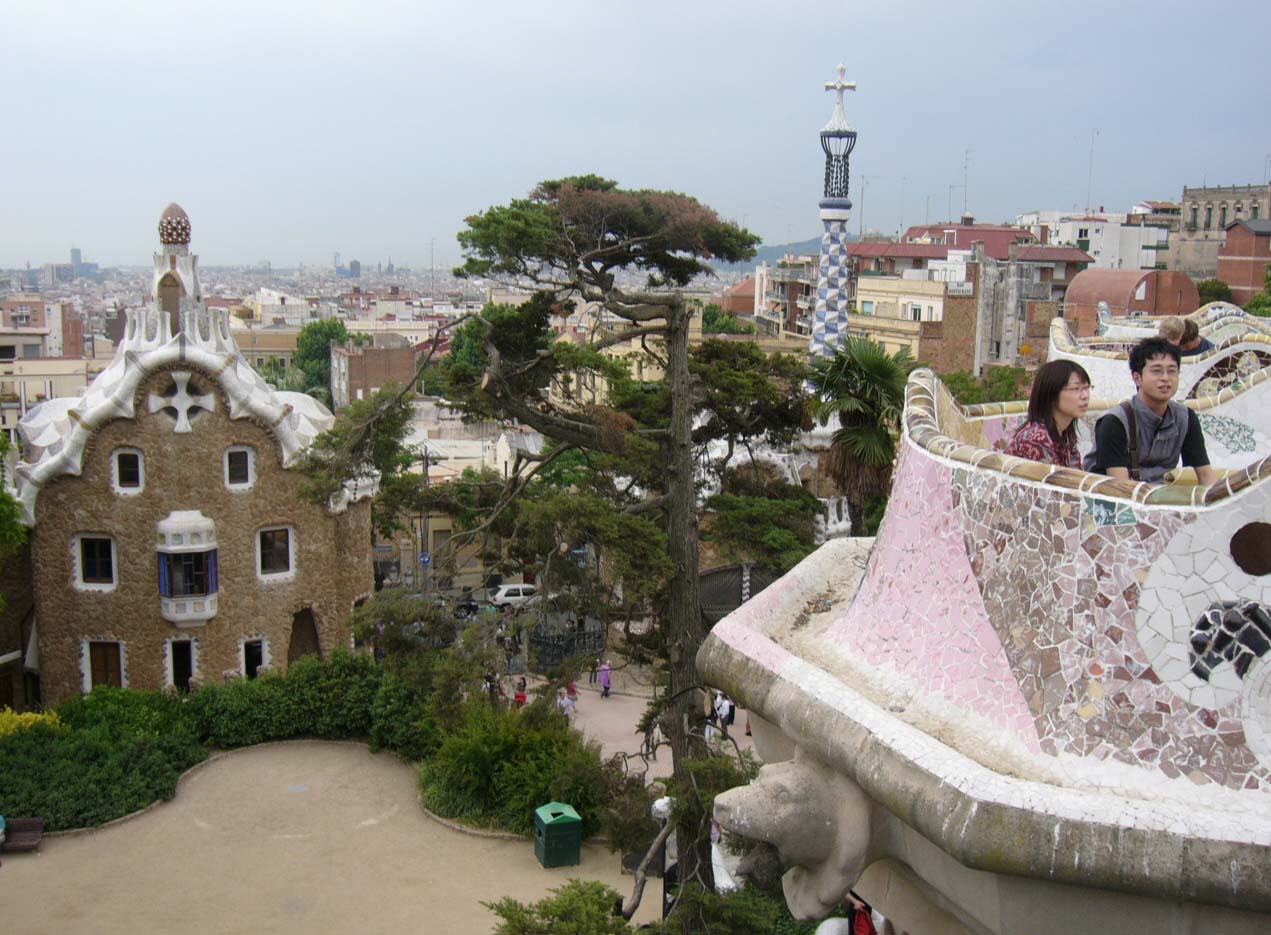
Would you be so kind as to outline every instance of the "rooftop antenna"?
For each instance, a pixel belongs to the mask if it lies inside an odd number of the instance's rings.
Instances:
[[[860,196],[859,219],[860,232],[858,236],[863,240],[864,230],[864,215],[865,195],[868,179],[875,176],[869,176],[861,173],[860,178]]]
[[[969,160],[972,150],[969,148],[964,151],[964,181],[962,186],[964,195],[963,214],[964,218],[967,214],[968,206],[968,189],[969,167]]]
[[[1090,212],[1093,168],[1093,160],[1095,141],[1098,131],[1092,128],[1088,164],[1088,176],[1085,211],[1088,216]]]
[[[907,180],[907,176],[902,176],[901,183],[900,206],[900,214],[898,226],[897,236],[899,240],[904,231],[904,206],[905,187]]]

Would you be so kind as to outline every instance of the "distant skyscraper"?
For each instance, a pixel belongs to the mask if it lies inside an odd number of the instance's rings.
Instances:
[[[355,279],[360,278],[361,268],[360,260],[351,260],[348,265],[350,277]]]
[[[849,197],[849,157],[856,143],[857,131],[850,126],[845,115],[843,98],[844,90],[856,90],[856,83],[845,81],[846,67],[839,64],[837,81],[825,82],[825,89],[836,91],[836,103],[830,120],[820,133],[821,145],[826,157],[823,198],[819,203],[823,232],[818,277],[817,295],[810,347],[811,356],[827,356],[840,343],[848,328],[849,286],[848,251],[848,226],[851,204]]]
[[[80,249],[76,247],[72,247],[70,253],[72,271],[74,276],[79,276],[82,263],[82,254]]]

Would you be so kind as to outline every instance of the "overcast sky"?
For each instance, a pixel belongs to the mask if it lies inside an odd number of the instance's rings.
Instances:
[[[1027,210],[1085,207],[1093,130],[1092,204],[1123,211],[1141,199],[1178,199],[1183,185],[1263,182],[1271,149],[1271,84],[1264,56],[1271,16],[1268,0],[997,2],[743,2],[566,0],[359,2],[6,0],[0,84],[5,89],[0,147],[0,268],[64,260],[72,244],[101,264],[147,264],[155,246],[157,217],[170,200],[183,204],[192,219],[195,249],[206,266],[270,259],[277,267],[355,259],[425,266],[433,240],[439,267],[458,260],[455,236],[467,215],[525,193],[539,180],[592,170],[632,187],[672,188],[691,193],[774,243],[817,236],[823,162],[816,133],[830,116],[834,96],[821,89],[841,60],[860,89],[847,95],[847,113],[861,135],[851,162],[854,222],[886,231],[961,210],[964,151],[970,148],[967,209],[982,220],[1002,220]]]

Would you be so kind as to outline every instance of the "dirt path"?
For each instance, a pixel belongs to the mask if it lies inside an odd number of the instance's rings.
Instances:
[[[616,693],[607,698],[601,698],[598,686],[587,685],[585,672],[579,685],[579,697],[575,726],[589,738],[600,742],[606,757],[621,752],[636,754],[641,748],[643,735],[634,731],[649,702],[647,695]],[[658,760],[650,765],[650,778],[669,776],[672,770],[670,747],[664,746],[658,752]],[[742,750],[753,749],[751,738],[744,734],[745,712],[740,710],[731,732]]]
[[[530,841],[489,840],[452,831],[432,821],[418,808],[415,771],[388,754],[373,755],[360,745],[306,741],[250,748],[221,758],[184,779],[174,800],[121,825],[79,836],[46,838],[38,854],[5,855],[0,870],[0,915],[4,931],[34,935],[119,935],[137,933],[391,933],[458,935],[492,932],[496,918],[479,903],[509,896],[531,902],[572,878],[599,879],[627,894],[631,878],[620,875],[617,857],[598,846],[584,846],[582,866],[549,870],[539,867]],[[649,884],[637,922],[657,916],[661,890],[657,880]]]

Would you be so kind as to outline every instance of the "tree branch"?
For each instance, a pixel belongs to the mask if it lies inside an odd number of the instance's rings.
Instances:
[[[642,350],[652,358],[665,372],[669,366],[666,360],[648,347],[646,340],[642,336],[641,341]]]
[[[622,510],[623,514],[634,515],[661,509],[665,507],[668,498],[664,496],[660,496],[645,500],[627,507]]]
[[[465,530],[454,534],[450,541],[460,546],[473,539],[479,534],[487,531],[504,511],[528,484],[530,480],[562,454],[573,449],[572,445],[562,445],[547,456],[540,459],[525,459],[538,461],[534,467],[524,475],[514,473],[504,488],[504,492],[487,517],[477,526],[470,530]],[[522,454],[518,453],[516,464],[518,468]]]
[[[654,327],[641,327],[627,329],[621,332],[611,333],[605,338],[592,341],[588,346],[591,350],[601,350],[626,341],[640,338],[643,347],[646,336],[666,335],[668,330],[664,325]]]
[[[641,902],[643,893],[647,880],[647,873],[649,865],[654,857],[664,846],[670,834],[675,828],[675,821],[667,819],[641,862],[636,869],[634,876],[633,891],[631,897],[622,904],[621,915],[626,920],[630,920],[638,909]]]

